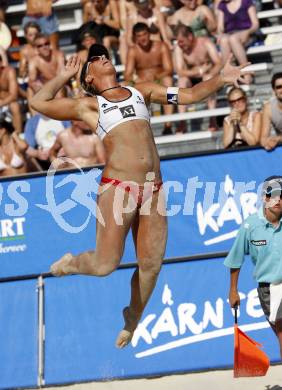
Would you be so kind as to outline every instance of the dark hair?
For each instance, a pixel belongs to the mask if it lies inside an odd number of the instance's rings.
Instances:
[[[191,34],[194,35],[193,31],[190,26],[187,26],[181,23],[179,23],[175,28],[175,30],[174,28],[175,34],[176,36],[180,34],[186,37]]]
[[[81,71],[80,78],[80,82],[81,86],[83,89],[87,94],[92,96],[96,94],[96,92],[95,88],[87,83],[85,79],[87,75],[86,73],[87,67],[88,62],[86,62],[83,66]]]
[[[275,87],[276,80],[281,79],[282,79],[282,72],[277,72],[279,73],[275,73],[272,77],[271,81],[272,89],[276,88]]]
[[[28,29],[30,28],[34,28],[37,29],[38,32],[41,33],[41,28],[36,22],[32,21],[29,22],[24,25],[24,33],[26,34]]]
[[[39,33],[36,37],[35,40],[41,39],[44,38],[50,40],[50,39],[49,35],[43,33]]]
[[[227,95],[227,99],[229,100],[231,95],[234,91],[240,91],[243,95],[246,100],[247,98],[246,92],[241,88],[239,87],[232,87],[228,93]]]
[[[14,128],[11,122],[8,122],[8,121],[4,119],[0,119],[0,128],[5,128],[10,135],[14,132],[15,129]]]
[[[141,32],[145,31],[150,32],[149,26],[147,24],[140,22],[137,23],[133,26],[132,31],[133,36],[140,32]]]

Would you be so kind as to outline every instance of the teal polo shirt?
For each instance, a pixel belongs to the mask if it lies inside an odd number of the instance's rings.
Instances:
[[[282,218],[278,227],[275,227],[265,218],[262,207],[258,212],[250,216],[244,221],[239,230],[235,241],[229,253],[224,262],[225,266],[232,268],[240,268],[244,262],[245,258],[245,255],[250,255],[253,263],[255,267],[254,272],[254,277],[257,282],[264,282],[273,283],[282,281]]]

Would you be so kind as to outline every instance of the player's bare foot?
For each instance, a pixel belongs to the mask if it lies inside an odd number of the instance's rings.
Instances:
[[[77,271],[75,266],[71,264],[71,262],[74,258],[72,254],[71,253],[67,253],[59,260],[52,264],[50,269],[52,274],[56,276],[60,276],[69,275],[75,273]]]
[[[126,306],[123,310],[123,314],[125,323],[124,327],[119,334],[116,341],[116,347],[119,348],[123,348],[127,346],[130,342],[133,336],[133,335],[138,323],[136,316],[135,316],[130,313],[130,308]]]

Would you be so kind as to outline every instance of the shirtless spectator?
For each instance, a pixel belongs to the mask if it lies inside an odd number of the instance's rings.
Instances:
[[[22,118],[19,104],[17,100],[18,98],[18,87],[15,69],[13,67],[4,64],[1,55],[0,58],[0,117],[6,112],[11,114],[13,126],[18,134],[22,132]]]
[[[175,55],[175,69],[178,75],[178,87],[183,88],[190,87],[203,80],[208,80],[219,72],[222,66],[222,62],[215,45],[208,37],[195,37],[190,27],[181,25],[176,29],[177,44],[174,55]],[[212,109],[216,107],[216,97],[213,96],[208,99],[208,108]],[[215,118],[211,118],[209,128],[212,132],[216,129],[216,123]],[[186,122],[181,121],[178,130],[180,132],[186,132]],[[185,106],[179,106],[178,108],[180,113],[184,113],[186,110]]]
[[[173,85],[172,75],[173,71],[173,65],[170,51],[165,43],[160,41],[152,41],[150,38],[150,30],[147,24],[143,23],[138,23],[133,26],[133,40],[135,43],[129,50],[126,64],[125,75],[125,80],[130,83],[135,81],[136,83],[148,81],[156,81],[168,87]],[[163,135],[172,134],[171,123],[166,123],[163,131]],[[173,105],[164,105],[164,112],[167,116],[173,113]],[[134,81],[134,75],[135,71],[137,77]]]
[[[52,4],[59,0],[27,0],[27,6],[26,15],[23,19],[22,24],[24,28],[27,23],[32,22],[37,23],[40,27],[43,34],[50,36],[50,41],[53,48],[56,49],[58,48],[59,34],[58,36],[59,25],[58,20],[52,9]]]
[[[171,43],[169,39],[167,34],[167,30],[164,17],[160,11],[154,4],[153,0],[134,0],[135,11],[127,21],[126,31],[127,35],[127,42],[129,46],[132,45],[132,31],[133,27],[136,23],[141,22],[147,24],[150,30],[152,40],[162,40],[167,43],[168,47],[172,49]]]
[[[85,2],[84,1],[83,13],[83,17],[84,23],[91,22],[95,25],[97,33],[101,38],[103,45],[109,50],[118,46],[119,40],[119,33],[120,25],[118,4],[116,0],[90,0]]]
[[[59,165],[60,168],[83,167],[105,163],[105,155],[104,148],[102,143],[96,134],[93,134],[92,130],[83,122],[79,121],[72,121],[71,127],[64,130],[58,134],[55,142],[50,151],[50,160],[51,162],[60,156],[64,156],[74,161],[74,164],[65,163]]]
[[[37,55],[37,50],[35,46],[35,40],[37,36],[41,31],[40,27],[37,23],[33,22],[29,22],[25,25],[24,30],[24,31],[26,42],[26,44],[21,48],[20,52],[19,75],[19,76],[25,78],[28,74],[28,64],[31,59],[36,55]]]
[[[42,169],[47,170],[50,164],[49,156],[50,154],[50,150],[54,144],[56,140],[58,134],[65,129],[70,127],[71,123],[68,121],[59,121],[51,119],[41,114],[37,113],[28,120],[25,125],[24,133],[25,139],[28,145],[26,153],[28,157],[37,159]]]
[[[274,96],[270,100],[264,104],[262,115],[262,121],[261,144],[265,149],[269,151],[274,149],[278,144],[282,142],[282,71],[273,75],[271,82],[272,88],[274,92]],[[276,134],[276,135],[271,134],[271,126]]]
[[[35,40],[35,46],[38,52],[38,54],[34,57],[33,57],[29,63],[29,70],[28,74],[29,80],[28,96],[28,100],[41,88],[43,84],[55,77],[63,69],[65,60],[63,52],[55,49],[51,49],[49,37],[43,34],[39,34]],[[64,91],[60,91],[57,96],[61,97],[64,95]]]

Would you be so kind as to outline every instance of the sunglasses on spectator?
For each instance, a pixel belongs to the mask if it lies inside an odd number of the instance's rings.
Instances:
[[[280,197],[281,201],[282,199],[282,192],[280,191],[274,191],[271,193],[266,193],[265,195],[267,199],[273,198]]]
[[[35,47],[39,48],[46,47],[50,46],[50,42],[46,42],[41,44],[40,44]]]
[[[231,100],[230,98],[229,103],[229,104],[234,105],[235,103],[242,102],[246,100],[245,96],[241,96],[236,99]]]
[[[276,85],[275,88],[277,90],[281,90],[282,88],[282,84],[280,85]]]

